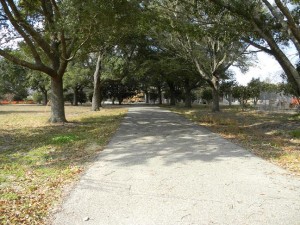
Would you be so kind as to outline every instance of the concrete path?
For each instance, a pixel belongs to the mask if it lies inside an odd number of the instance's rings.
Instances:
[[[283,170],[257,157],[240,147],[227,141],[203,128],[196,125],[183,118],[168,111],[153,107],[136,107],[131,109],[111,142],[82,178],[63,205],[61,212],[55,215],[53,225],[60,225],[173,225],[180,224],[189,225],[193,224],[200,225],[218,224],[239,225],[300,225],[300,179],[296,177],[291,177]]]

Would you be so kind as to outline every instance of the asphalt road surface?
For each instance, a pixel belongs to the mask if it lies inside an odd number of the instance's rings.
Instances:
[[[217,224],[240,225],[300,225],[300,178],[291,176],[284,170],[270,163],[255,156],[248,151],[193,123],[169,111],[155,107],[135,107],[130,109],[121,126],[105,150],[101,152],[96,162],[91,166],[65,200],[61,210],[53,218],[53,225],[180,225],[203,225]]]

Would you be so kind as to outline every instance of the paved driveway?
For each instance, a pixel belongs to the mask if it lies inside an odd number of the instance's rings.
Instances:
[[[219,136],[208,131],[169,111],[154,107],[136,107],[130,109],[120,128],[106,149],[100,154],[98,159],[89,169],[64,203],[61,210],[54,218],[53,225],[79,225],[164,225],[189,224],[206,225],[211,224],[246,225],[300,225],[300,179],[289,175],[282,169],[257,157],[240,147],[223,139]]]

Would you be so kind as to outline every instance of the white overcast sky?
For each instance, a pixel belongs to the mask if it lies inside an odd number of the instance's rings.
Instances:
[[[229,68],[235,72],[235,76],[238,83],[242,85],[247,85],[252,78],[260,78],[261,81],[268,79],[272,82],[275,83],[281,82],[282,80],[280,76],[283,72],[282,68],[281,67],[275,59],[271,56],[263,52],[259,52],[258,54],[257,52],[257,62],[254,66],[250,67],[248,72],[244,74],[237,68]],[[295,64],[297,59],[299,59],[296,54],[296,50],[292,47],[284,49],[284,51],[291,60],[292,60]],[[270,4],[274,4],[274,0],[269,0]],[[293,44],[290,45],[293,46]]]
[[[252,78],[260,78],[261,81],[265,81],[267,79],[271,81],[273,83],[277,83],[282,81],[281,76],[280,76],[283,72],[282,68],[281,67],[274,57],[267,54],[263,52],[259,52],[258,54],[257,52],[257,63],[254,63],[254,66],[250,67],[248,73],[247,71],[244,75],[238,68],[235,67],[229,68],[235,72],[235,77],[238,83],[242,85],[247,85]],[[283,50],[291,61],[294,63],[296,63],[298,59],[297,52],[291,43],[290,47],[285,47]]]
[[[248,73],[247,71],[244,75],[238,68],[234,67],[230,69],[234,71],[237,82],[242,85],[247,85],[253,77],[254,78],[260,78],[261,81],[266,81],[264,80],[269,79],[273,83],[277,83],[281,81],[282,80],[280,76],[281,72],[282,74],[282,69],[276,60],[271,56],[263,52],[261,52],[257,54],[257,63],[254,63],[254,66],[250,67]]]

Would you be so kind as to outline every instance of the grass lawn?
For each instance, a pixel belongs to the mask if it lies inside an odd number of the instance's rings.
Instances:
[[[294,174],[300,175],[300,114],[290,113],[285,112],[280,113],[274,112],[261,112],[253,110],[242,111],[239,107],[223,107],[221,113],[212,113],[207,106],[195,106],[194,108],[188,109],[181,107],[167,107],[170,109],[192,120],[229,140],[242,146],[250,150],[255,154],[276,164],[288,170]]]
[[[69,123],[55,125],[47,123],[47,120],[50,116],[50,108],[43,106],[36,106],[0,105],[0,224],[41,224],[45,223],[50,210],[59,202],[63,186],[78,178],[83,169],[89,164],[104,147],[118,127],[120,122],[127,110],[124,108],[106,108],[99,112],[92,112],[89,107],[78,107],[66,106],[66,115]]]

